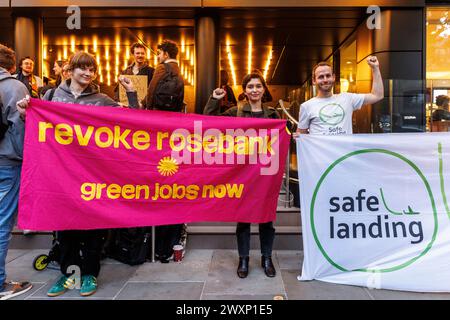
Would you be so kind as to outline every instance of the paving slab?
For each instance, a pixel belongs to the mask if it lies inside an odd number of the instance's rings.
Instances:
[[[203,294],[201,298],[201,300],[285,300],[287,299],[285,295],[269,295],[265,294],[245,295],[235,295],[207,294]]]
[[[303,252],[298,250],[278,250],[273,253],[275,254],[281,270],[296,270],[300,272],[302,266],[303,260]]]
[[[32,296],[26,299],[27,300],[31,300],[35,301],[40,300],[52,300],[67,301],[71,300],[75,301],[87,299],[85,300],[103,300],[107,301],[111,300],[111,298],[97,297],[96,295],[85,297],[79,296],[69,297],[65,295],[62,296],[58,297],[41,297],[37,298]]]
[[[60,296],[51,298],[54,299],[81,298],[94,299],[113,299],[120,291],[134,274],[137,268],[136,266],[130,266],[123,264],[118,265],[114,264],[106,264],[102,266],[98,280],[98,290],[93,296],[87,297],[81,297],[78,290],[75,289],[71,290],[67,290],[67,292]],[[58,279],[61,275],[59,272],[51,281],[48,281],[46,285],[41,288],[29,298],[47,298],[47,292]]]
[[[180,263],[171,261],[168,263],[162,263],[158,261],[154,263],[146,263],[139,266],[136,272],[130,280],[131,281],[198,281],[202,282],[206,280],[214,251],[212,250],[195,250],[188,250]]]
[[[298,270],[281,270],[283,280],[286,290],[288,299],[291,300],[370,300],[371,296],[366,292],[364,288],[353,286],[332,284],[314,280],[312,281],[298,281],[296,277],[300,274]]]
[[[38,250],[28,250],[23,254],[10,261],[6,266],[7,278],[16,281],[24,281],[39,282],[44,283],[56,277],[60,272],[57,270],[46,269],[42,271],[38,271],[33,268],[33,262],[34,258],[40,254],[46,253],[44,252],[46,251],[37,249]]]
[[[6,262],[7,263],[11,262],[12,261],[21,256],[25,255],[29,250],[25,249],[9,249],[7,253]]]
[[[411,292],[390,290],[368,289],[366,287],[366,291],[376,300],[450,300],[450,293],[427,293]]]
[[[285,292],[278,264],[275,256],[273,262],[277,272],[277,276],[273,278],[267,277],[260,265],[261,261],[260,254],[258,250],[251,250],[250,255],[249,274],[247,278],[243,279],[239,278],[236,273],[238,262],[237,252],[234,250],[215,250],[213,256],[212,261],[204,291],[204,295],[211,294],[234,295],[252,295],[256,293],[260,293],[266,295],[283,295]]]
[[[10,299],[11,300],[26,300],[41,288],[46,285],[44,284],[46,283],[40,283],[32,282],[33,287],[28,291],[27,292],[15,297]]]
[[[115,299],[118,300],[193,300],[199,300],[204,286],[204,282],[128,282]]]

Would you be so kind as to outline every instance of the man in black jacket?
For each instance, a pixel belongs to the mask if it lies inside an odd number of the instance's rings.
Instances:
[[[126,69],[122,71],[121,75],[143,75],[147,76],[147,88],[150,83],[153,77],[154,71],[155,69],[149,66],[146,57],[146,51],[144,45],[140,43],[136,42],[131,46],[130,50],[134,58],[134,62],[130,65],[128,65]],[[115,100],[118,101],[119,99],[119,84],[115,88]]]

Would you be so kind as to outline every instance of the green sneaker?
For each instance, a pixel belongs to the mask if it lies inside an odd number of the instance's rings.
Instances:
[[[82,275],[82,280],[80,292],[81,296],[87,296],[91,295],[95,293],[97,289],[97,278],[91,275],[84,275],[83,277]]]
[[[51,297],[55,297],[61,295],[66,292],[67,288],[66,282],[68,279],[69,278],[65,276],[61,276],[58,280],[50,289],[47,293],[48,296]]]

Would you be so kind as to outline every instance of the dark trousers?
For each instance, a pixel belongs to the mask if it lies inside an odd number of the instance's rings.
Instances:
[[[275,230],[273,226],[273,222],[268,222],[259,224],[259,234],[261,250],[261,254],[267,257],[272,255],[272,251],[273,243],[275,235]],[[250,238],[251,234],[250,229],[250,223],[237,223],[236,233],[238,246],[239,257],[244,257],[249,256],[250,246]]]
[[[169,258],[173,253],[173,246],[179,242],[181,235],[183,224],[177,224],[175,225],[169,225],[157,226],[155,229],[155,252],[159,257],[164,258]]]
[[[72,265],[76,265],[80,267],[81,275],[91,275],[97,277],[100,270],[100,263],[103,247],[107,234],[107,230],[69,230],[58,232],[59,243],[60,247],[60,263],[61,271],[65,276],[70,276],[71,272],[67,272],[68,267]]]

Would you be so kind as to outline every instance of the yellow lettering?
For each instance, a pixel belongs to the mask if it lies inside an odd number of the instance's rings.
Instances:
[[[53,124],[52,123],[44,122],[39,122],[39,142],[46,142],[46,130],[49,129],[53,128]]]
[[[73,141],[73,130],[71,126],[67,124],[62,123],[55,126],[55,140],[60,144],[64,145],[68,145],[72,143]]]
[[[121,194],[121,188],[119,185],[115,184],[112,184],[107,187],[107,197],[111,199],[116,199],[120,198]]]
[[[210,185],[204,185],[203,188],[202,197],[205,198],[207,197],[212,198],[214,197],[214,186]],[[207,194],[209,190],[209,197]]]
[[[247,137],[243,136],[240,136],[236,138],[236,143],[234,149],[235,147],[235,153],[239,155],[243,155],[248,154],[248,148]]]
[[[93,132],[94,131],[94,127],[89,125],[84,136],[81,130],[81,127],[78,125],[74,125],[75,133],[80,146],[87,146],[89,142]]]
[[[171,149],[176,152],[178,152],[184,149],[186,144],[186,138],[180,133],[174,133],[176,134],[172,134],[169,141]],[[177,138],[181,141],[180,142],[178,146],[174,145],[176,144],[174,143]]]
[[[137,185],[136,188],[136,199],[140,199],[141,191],[144,191],[144,199],[148,199],[150,196],[150,190],[148,185]]]
[[[97,188],[96,199],[100,199],[101,197],[102,191],[105,187],[106,188],[107,185],[105,184],[97,184]]]
[[[122,197],[125,199],[130,199],[130,200],[135,198],[135,187],[132,185],[124,185],[122,188]]]
[[[267,135],[266,139],[267,145],[267,149],[270,153],[271,155],[275,155],[275,153],[272,147],[272,144],[276,142],[278,138],[278,136],[272,136],[272,139],[270,139]]]
[[[237,184],[230,185],[232,184],[226,184],[227,191],[228,195],[228,197],[233,198],[233,197],[237,198],[241,198],[244,187],[244,184],[239,184],[239,186],[235,185]]]
[[[168,199],[172,197],[172,190],[170,186],[168,185],[162,185],[160,189],[160,197],[163,199]],[[165,191],[167,191],[166,195],[165,192]]]
[[[81,186],[81,194],[82,192],[81,198],[86,201],[89,201],[95,198],[96,190],[96,184],[94,183],[83,183]]]
[[[214,190],[214,194],[216,198],[221,198],[225,197],[227,191],[225,185],[221,184],[216,186],[215,186]]]
[[[163,140],[164,139],[168,138],[169,134],[170,133],[164,132],[158,132],[157,137],[157,150],[162,150],[162,146]]]
[[[97,129],[95,133],[95,142],[98,147],[102,148],[106,148],[110,147],[113,142],[114,138],[114,134],[113,134],[112,130],[106,127],[101,127]],[[100,137],[102,134],[106,134],[107,135],[107,139],[105,142],[101,141]]]
[[[186,194],[186,198],[189,200],[193,200],[197,198],[198,196],[198,192],[200,189],[198,185],[190,185],[187,187]]]
[[[258,136],[256,137],[250,137],[249,140],[249,144],[250,150],[249,152],[252,156],[255,152],[256,145],[258,145],[258,154],[264,153],[263,152],[264,142],[262,137]]]
[[[132,130],[128,129],[124,130],[121,134],[121,130],[120,126],[114,126],[114,148],[119,148],[120,143],[127,149],[131,149],[131,148],[127,141],[125,140],[128,135],[131,131]]]
[[[135,190],[134,186],[130,184],[127,184],[122,187],[122,198],[130,200],[134,198],[135,193],[134,195]]]
[[[141,150],[145,150],[149,148],[150,144],[150,136],[148,132],[144,131],[136,131],[133,135],[132,139],[133,141],[133,145],[136,149]]]
[[[203,145],[204,151],[209,153],[213,153],[217,152],[217,137],[213,135],[205,136],[205,137],[203,141]]]
[[[222,153],[229,154],[233,153],[234,149],[234,140],[232,136],[228,135],[222,135],[219,139],[219,152]],[[225,147],[225,141],[227,145],[227,147]]]
[[[202,142],[201,144],[202,138],[200,135],[196,134],[192,134],[188,136],[188,144],[187,148],[189,152],[197,152],[201,151],[202,147]],[[194,145],[194,147],[191,146]]]

